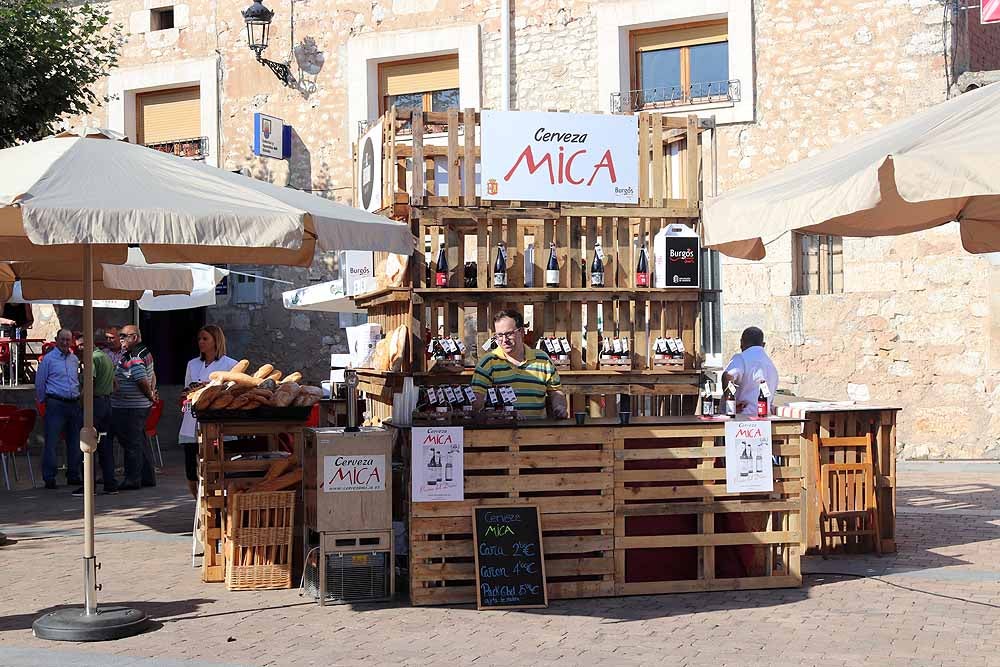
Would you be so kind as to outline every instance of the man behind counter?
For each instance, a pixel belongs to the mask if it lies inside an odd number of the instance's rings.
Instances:
[[[559,376],[551,360],[545,352],[524,346],[524,323],[522,314],[515,310],[502,310],[494,316],[494,340],[497,344],[496,348],[482,357],[476,367],[471,384],[477,397],[475,408],[480,411],[484,406],[487,388],[496,386],[507,385],[512,387],[517,397],[516,408],[520,416],[530,418],[543,418],[547,416],[545,400],[549,397],[552,417],[563,419],[568,417],[568,411]]]

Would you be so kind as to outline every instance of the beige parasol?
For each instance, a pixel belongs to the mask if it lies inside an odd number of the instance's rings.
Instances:
[[[62,260],[81,266],[84,295],[84,330],[93,331],[94,262],[123,263],[128,246],[139,246],[149,262],[195,262],[308,266],[316,250],[377,250],[409,255],[415,247],[409,226],[316,196],[265,183],[132,144],[73,136],[49,139],[0,151],[0,260]],[[84,427],[81,432],[81,448],[84,452],[84,608],[48,613],[33,624],[37,635],[52,638],[75,637],[101,619],[96,603],[93,498],[93,453],[97,445],[93,425],[93,378],[89,368],[83,369]],[[138,631],[141,614],[133,609],[120,608],[118,617],[104,609],[104,618],[114,621],[116,637]],[[89,366],[93,342],[88,336],[84,353],[84,363]]]
[[[977,253],[1000,251],[1000,172],[995,164],[1000,151],[1000,84],[993,84],[948,100],[911,117],[842,144],[826,152],[787,167],[752,184],[707,200],[704,212],[704,244],[733,257],[759,260],[765,256],[765,245],[790,231],[862,237],[891,236],[923,230],[959,220],[962,243],[967,251]]]

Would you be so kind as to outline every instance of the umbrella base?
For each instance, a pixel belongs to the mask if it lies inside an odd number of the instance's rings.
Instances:
[[[32,627],[34,636],[49,640],[82,642],[87,641],[105,641],[119,639],[139,634],[149,626],[149,619],[144,613],[136,609],[125,607],[109,607],[99,608],[95,614],[85,615],[83,607],[72,607],[57,610],[46,614],[35,620]]]

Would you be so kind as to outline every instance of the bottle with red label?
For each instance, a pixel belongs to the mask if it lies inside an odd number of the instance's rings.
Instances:
[[[435,274],[435,287],[447,287],[448,283],[448,275],[449,269],[446,257],[445,246],[440,247],[437,259]]]
[[[762,380],[760,384],[759,393],[757,401],[757,416],[760,418],[767,418],[769,415],[769,410],[768,399],[764,392],[765,384]]]
[[[635,281],[636,287],[648,287],[650,277],[648,256],[645,243],[643,243],[640,249],[639,256],[636,268]]]

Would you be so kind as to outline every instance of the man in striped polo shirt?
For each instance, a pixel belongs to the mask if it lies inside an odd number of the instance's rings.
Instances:
[[[494,337],[497,347],[482,357],[476,367],[471,384],[477,397],[476,409],[483,409],[487,388],[503,385],[512,387],[517,397],[516,406],[519,416],[530,418],[543,418],[547,417],[546,398],[550,399],[551,414],[555,418],[563,419],[568,417],[566,399],[561,390],[561,382],[557,371],[548,355],[543,351],[525,346],[523,314],[515,310],[502,310],[494,316]]]
[[[145,435],[145,424],[154,396],[150,370],[151,360],[138,353],[143,349],[139,329],[133,325],[127,325],[121,329],[122,355],[115,369],[115,389],[111,399],[113,429],[115,436],[123,448],[125,456],[125,479],[119,490],[134,490],[144,486],[156,486],[155,472]]]

